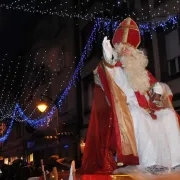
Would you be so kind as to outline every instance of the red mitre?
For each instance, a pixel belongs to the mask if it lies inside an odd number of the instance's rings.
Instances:
[[[132,46],[136,48],[138,47],[141,41],[140,31],[139,30],[138,26],[135,21],[134,21],[129,17],[124,20],[123,21],[118,27],[115,32],[112,40],[113,45],[121,43],[127,44]]]

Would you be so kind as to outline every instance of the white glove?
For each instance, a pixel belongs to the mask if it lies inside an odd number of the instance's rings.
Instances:
[[[110,40],[107,40],[107,35],[106,38],[105,36],[102,44],[103,50],[103,55],[105,60],[108,64],[115,65],[117,61],[117,53],[115,51],[112,47],[110,43]]]
[[[159,82],[158,82],[154,85],[153,89],[156,94],[163,95],[164,91],[163,88]]]

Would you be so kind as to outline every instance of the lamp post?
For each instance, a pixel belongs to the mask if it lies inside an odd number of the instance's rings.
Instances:
[[[53,99],[43,95],[41,95],[39,104],[37,105],[37,109],[42,113],[43,113],[47,110],[48,106],[46,102],[47,102],[47,101],[51,102],[56,105],[54,100]],[[58,133],[59,127],[59,119],[58,114],[59,116],[58,112],[58,108],[56,111],[56,118],[57,124],[56,128],[57,126],[56,131],[56,135]],[[46,101],[45,100],[46,98]]]

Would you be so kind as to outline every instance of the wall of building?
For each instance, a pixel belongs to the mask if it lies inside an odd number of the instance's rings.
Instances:
[[[179,70],[180,60],[178,60],[180,55],[180,50],[179,52],[180,44],[180,36],[179,29],[177,28],[168,27],[168,31],[167,29],[166,32],[153,32],[152,38],[153,40],[153,51],[155,62],[155,74],[157,79],[166,82],[170,87],[172,91],[176,98],[174,99],[174,103],[175,107],[176,107],[180,106],[179,96],[175,96],[180,93],[180,81]],[[154,6],[155,1],[153,0],[149,0],[150,14],[151,17],[155,20],[165,19],[169,15],[177,14],[179,11],[179,4],[177,0],[167,0],[163,2],[159,5],[158,6]],[[164,41],[164,46],[160,45],[161,41],[163,43]],[[166,75],[165,73],[166,70]]]

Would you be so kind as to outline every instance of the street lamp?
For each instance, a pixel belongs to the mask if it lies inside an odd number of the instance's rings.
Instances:
[[[37,105],[37,109],[42,113],[43,113],[47,110],[48,106],[47,104],[49,104],[47,102],[49,101],[54,104],[55,104],[57,108],[57,105],[53,99],[48,97],[48,96],[41,95],[39,104]],[[57,123],[57,127],[59,127],[59,124],[58,119],[59,121],[58,113],[58,109],[56,109],[56,115]]]
[[[40,103],[37,107],[39,111],[43,113],[44,112],[45,112],[48,107],[45,103]]]
[[[37,106],[37,109],[42,113],[46,111],[48,107],[48,106],[45,100],[44,101],[45,97],[47,99],[45,96],[41,95],[40,97],[40,101]]]
[[[85,142],[81,142],[80,145],[81,154],[85,153],[84,152],[85,146]]]

